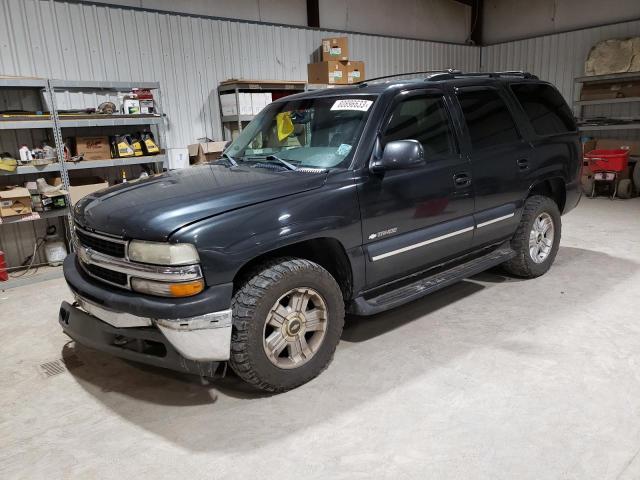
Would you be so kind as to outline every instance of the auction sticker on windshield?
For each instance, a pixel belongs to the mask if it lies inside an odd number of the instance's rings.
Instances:
[[[372,100],[358,99],[342,99],[336,101],[331,108],[331,110],[339,110],[362,111],[368,111],[373,102]]]

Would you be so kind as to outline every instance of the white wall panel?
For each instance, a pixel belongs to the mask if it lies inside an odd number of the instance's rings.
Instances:
[[[536,74],[542,79],[549,81],[556,85],[568,101],[572,102],[574,98],[574,77],[584,76],[584,64],[591,47],[601,40],[613,38],[624,38],[632,36],[640,36],[640,21],[633,21],[613,25],[591,28],[564,33],[547,35],[529,39],[509,42],[488,46],[482,48],[482,63],[481,67],[483,71],[518,70],[524,70]]]
[[[168,116],[168,147],[183,147],[201,137],[220,138],[219,110],[216,89],[219,82],[231,78],[306,80],[306,67],[322,37],[336,33],[294,27],[278,26],[127,9],[118,7],[46,0],[0,0],[0,74],[31,75],[67,79],[98,80],[158,80],[163,88],[163,107]],[[369,77],[398,72],[450,67],[476,70],[479,66],[479,49],[468,46],[373,36],[349,34],[353,59],[366,61],[366,70]],[[82,98],[67,96],[65,107],[95,106],[98,100],[88,95]],[[30,25],[24,24],[27,17]]]

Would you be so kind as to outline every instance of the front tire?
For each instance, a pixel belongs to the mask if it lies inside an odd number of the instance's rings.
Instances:
[[[262,265],[255,273],[235,294],[232,301],[233,319],[230,365],[240,378],[259,389],[270,392],[281,392],[295,388],[313,379],[323,371],[331,361],[341,335],[344,323],[344,301],[339,286],[329,272],[316,263],[304,259],[282,258]]]
[[[511,247],[516,252],[516,256],[504,264],[505,270],[513,275],[525,278],[535,278],[547,272],[551,266],[558,252],[561,234],[561,217],[557,204],[550,198],[542,196],[532,196],[527,199],[524,206],[521,221],[511,241]]]

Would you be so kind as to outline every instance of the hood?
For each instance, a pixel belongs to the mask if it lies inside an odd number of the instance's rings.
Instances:
[[[172,232],[191,223],[235,209],[321,187],[327,176],[325,172],[317,173],[272,170],[264,168],[244,167],[229,168],[221,165],[205,165],[175,171],[112,187],[87,196],[77,203],[74,212],[74,218],[81,226],[94,230],[127,238],[161,241],[166,240]]]

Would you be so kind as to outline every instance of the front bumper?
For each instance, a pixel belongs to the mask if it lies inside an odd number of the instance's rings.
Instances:
[[[111,337],[102,334],[85,336],[86,330],[77,326],[88,317],[90,329],[102,331],[101,324],[117,329],[118,333],[109,330],[109,335],[116,335],[136,340],[139,333],[155,332],[154,341],[162,344],[167,352],[173,352],[184,359],[199,362],[216,362],[229,360],[231,335],[230,285],[222,285],[209,288],[199,295],[182,299],[155,298],[98,284],[85,276],[77,264],[76,256],[71,253],[64,262],[65,278],[76,299],[74,306],[64,302],[61,308],[61,324],[66,333],[80,343],[85,343],[94,348],[116,354],[121,353],[121,348],[113,344]],[[62,322],[62,314],[78,318],[73,325]],[[143,355],[138,361],[148,363]],[[140,337],[143,343],[146,337]]]
[[[65,333],[77,342],[85,346],[129,360],[187,373],[210,377],[214,376],[219,365],[218,361],[196,361],[186,358],[172,346],[158,329],[150,327],[117,328],[85,312],[76,306],[63,301],[59,313],[59,322]]]

